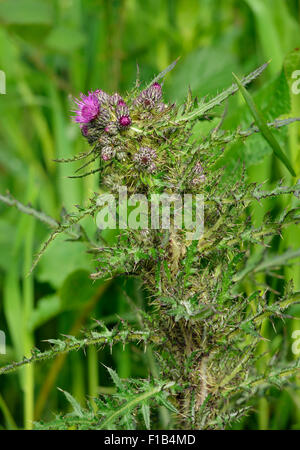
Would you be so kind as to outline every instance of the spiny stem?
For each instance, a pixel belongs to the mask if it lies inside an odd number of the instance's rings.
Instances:
[[[124,344],[132,342],[144,342],[144,344],[161,344],[161,339],[154,333],[138,331],[132,331],[127,333],[125,341],[124,338],[124,333],[119,332],[112,336],[100,335],[93,337],[85,338],[81,340],[73,339],[69,341],[61,341],[51,349],[44,352],[34,352],[31,357],[27,358],[26,357],[21,361],[12,363],[0,368],[0,375],[9,373],[19,368],[28,364],[42,361],[54,358],[57,354],[66,353],[84,348],[93,345],[97,346],[111,345],[109,346],[124,342]]]

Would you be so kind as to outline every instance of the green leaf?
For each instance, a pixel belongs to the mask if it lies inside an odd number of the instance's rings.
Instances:
[[[219,94],[214,98],[210,100],[206,103],[202,103],[199,108],[197,108],[189,113],[183,116],[179,117],[176,121],[177,122],[185,121],[193,119],[202,116],[215,107],[221,104],[232,95],[238,91],[238,87],[236,84],[232,84],[229,88]],[[261,75],[261,74],[266,68],[269,65],[266,63],[244,78],[243,79],[241,84],[246,85],[250,83],[255,79]]]
[[[81,307],[95,296],[100,287],[102,283],[101,281],[92,282],[89,276],[89,271],[82,269],[78,269],[70,274],[64,281],[60,290],[59,289],[59,294],[61,302],[61,310],[70,310],[75,309]]]
[[[66,391],[63,390],[59,388],[57,389],[63,392],[69,402],[72,406],[74,411],[74,414],[79,417],[82,418],[84,417],[84,414],[82,409],[80,405],[77,401],[71,394]]]
[[[151,86],[154,83],[159,81],[160,80],[169,72],[174,68],[180,58],[179,56],[175,61],[174,61],[165,69],[154,78],[147,86],[147,88]]]
[[[197,98],[200,99],[207,95],[212,96],[228,86],[232,80],[230,76],[232,71],[236,71],[238,67],[237,58],[231,48],[231,44],[228,41],[224,42],[222,41],[210,47],[205,47],[199,48],[187,54],[182,60],[164,87],[168,97],[172,101],[175,97],[178,102],[184,102],[189,85],[192,93],[197,94]]]
[[[147,429],[149,430],[151,429],[150,424],[150,408],[148,402],[143,402],[141,409],[144,421]]]
[[[40,281],[45,282],[49,282],[54,288],[60,288],[65,279],[74,271],[80,269],[90,270],[91,273],[94,269],[91,259],[87,254],[85,244],[81,242],[67,242],[64,235],[58,235],[48,248],[38,264],[37,276]]]
[[[157,386],[150,389],[150,390],[137,395],[123,405],[112,413],[107,416],[103,422],[99,424],[99,429],[105,429],[113,423],[114,423],[114,420],[123,415],[124,415],[130,411],[144,401],[154,396],[161,391],[162,387],[163,386]]]
[[[251,112],[254,118],[256,123],[262,134],[262,135],[269,144],[273,150],[275,154],[283,163],[287,168],[294,178],[296,175],[288,159],[281,149],[279,144],[270,130],[266,122],[262,113],[255,104],[252,97],[235,74],[233,73],[235,79],[243,97]]]
[[[37,306],[32,313],[28,321],[27,327],[31,331],[39,327],[54,317],[60,312],[61,308],[61,303],[59,297],[56,295],[51,295],[44,297],[39,300]]]
[[[125,388],[120,378],[116,372],[112,369],[108,367],[106,367],[115,385],[118,389],[118,390],[122,392]]]

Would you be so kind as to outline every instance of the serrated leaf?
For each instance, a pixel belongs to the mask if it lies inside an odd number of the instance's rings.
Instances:
[[[112,369],[108,367],[106,367],[115,385],[121,392],[124,391],[125,387],[117,373]]]
[[[148,391],[142,393],[135,396],[127,402],[106,417],[103,422],[99,424],[99,429],[107,429],[108,426],[115,421],[118,417],[123,416],[144,401],[154,396],[161,391],[162,387],[157,385]]]
[[[178,413],[178,411],[174,405],[166,399],[164,391],[158,395],[158,398],[161,404],[167,408],[170,411],[174,413]]]
[[[237,76],[233,73],[235,79],[242,95],[251,112],[256,123],[261,132],[262,135],[268,143],[273,150],[275,154],[282,162],[287,168],[291,174],[294,178],[296,175],[287,157],[283,152],[279,144],[270,130],[264,117],[262,113],[255,103],[251,95],[245,88]]]
[[[178,122],[194,119],[198,117],[202,116],[212,109],[216,106],[219,105],[236,92],[239,90],[236,84],[234,84],[206,103],[202,104],[200,107],[189,113],[183,116],[178,118],[177,121]],[[242,80],[242,85],[246,85],[258,77],[266,68],[269,65],[266,63],[247,76]]]
[[[69,402],[72,406],[74,411],[74,414],[79,417],[82,418],[84,417],[83,411],[80,405],[77,401],[71,394],[66,391],[65,391],[60,388],[57,388],[62,392],[63,392]]]
[[[162,79],[165,75],[173,69],[179,60],[181,58],[179,57],[174,61],[165,69],[161,72],[148,84],[146,88],[149,88],[153,83],[157,82]]]

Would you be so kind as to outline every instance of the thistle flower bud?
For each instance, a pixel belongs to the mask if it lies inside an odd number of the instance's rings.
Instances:
[[[154,83],[147,89],[147,93],[148,97],[152,99],[155,103],[159,102],[162,98],[162,89],[160,84],[158,83]]]
[[[123,102],[125,103],[122,98],[118,93],[116,93],[111,96],[110,95],[109,101],[110,105],[115,106],[117,106],[119,102]]]
[[[157,167],[155,163],[151,163],[149,167],[148,166],[148,170],[150,173],[154,173],[156,171]]]
[[[118,151],[116,154],[116,158],[120,161],[124,161],[126,158],[126,153],[123,151]]]
[[[109,102],[110,96],[104,91],[100,89],[98,89],[95,91],[95,95],[96,93],[98,99],[101,104],[108,104]]]
[[[153,109],[161,99],[162,97],[162,92],[161,85],[158,83],[153,83],[150,87],[142,91],[137,99],[136,99],[134,103],[138,105],[141,105],[146,108]]]
[[[118,119],[118,123],[121,129],[122,128],[128,128],[131,124],[131,118],[127,115],[123,115],[125,116],[122,116]]]
[[[167,109],[167,105],[165,103],[161,102],[157,105],[157,109],[159,112],[163,112]]]
[[[115,122],[111,122],[105,127],[104,131],[108,134],[112,136],[116,135],[118,132],[118,124]]]
[[[149,171],[153,171],[157,168],[156,167],[153,161],[157,158],[157,155],[154,149],[152,149],[149,147],[141,147],[138,152],[134,155],[133,159],[141,168],[145,168],[149,170]]]
[[[193,173],[196,175],[192,180],[192,185],[196,186],[206,181],[206,177],[204,173],[204,170],[200,162],[197,162],[194,167],[193,169]]]
[[[194,167],[193,172],[196,174],[203,174],[204,171],[202,166],[200,162],[197,162],[195,166]]]
[[[104,134],[102,134],[98,140],[100,146],[105,147],[103,146],[107,146],[111,144],[111,139],[108,135]]]
[[[118,120],[122,117],[125,116],[129,117],[129,109],[127,105],[123,101],[119,101],[118,105],[116,107],[116,116]]]
[[[91,124],[81,124],[80,126],[82,135],[87,139],[88,143],[92,145],[93,144],[99,139],[99,134],[100,134],[99,130],[95,127],[94,128],[93,123],[89,123]]]
[[[101,152],[101,158],[105,161],[111,160],[115,155],[115,151],[112,147],[106,146],[105,148],[104,146]]]
[[[98,116],[96,120],[98,125],[99,124],[103,129],[109,122],[110,120],[110,113],[108,110],[108,109],[101,107]]]

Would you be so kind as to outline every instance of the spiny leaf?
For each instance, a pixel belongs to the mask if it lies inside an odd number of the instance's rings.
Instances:
[[[112,369],[108,367],[105,366],[109,373],[114,383],[120,392],[124,391],[124,385],[121,380],[117,373]]]
[[[256,123],[262,134],[262,135],[269,144],[273,150],[276,156],[280,159],[290,172],[292,176],[296,177],[296,174],[290,163],[288,159],[281,149],[279,144],[270,130],[264,117],[262,113],[255,103],[251,95],[245,88],[237,76],[233,73],[235,79],[242,95],[252,114]]]
[[[143,402],[141,409],[144,421],[147,429],[149,430],[151,429],[150,424],[150,408],[148,402],[144,401],[146,402]]]
[[[80,405],[74,397],[69,393],[60,388],[57,389],[63,392],[70,404],[72,405],[74,412],[75,415],[81,418],[85,417],[84,416],[82,409]]]
[[[236,92],[239,90],[236,84],[233,84],[231,87],[224,91],[208,102],[203,104],[198,108],[191,112],[183,116],[179,117],[176,121],[177,122],[185,121],[193,119],[202,116],[212,109],[216,106],[219,105]],[[265,70],[269,63],[266,63],[251,73],[242,80],[242,85],[246,85],[261,75],[261,73]]]
[[[161,385],[155,387],[153,387],[150,390],[137,395],[123,405],[118,409],[112,413],[108,415],[104,421],[100,423],[99,428],[100,429],[107,429],[108,426],[113,423],[118,417],[122,416],[133,409],[134,408],[144,401],[154,396],[159,393],[162,389]]]
[[[174,61],[165,69],[160,73],[148,84],[146,88],[149,88],[153,83],[157,82],[162,79],[165,75],[173,69],[179,60],[181,58],[179,57]]]

